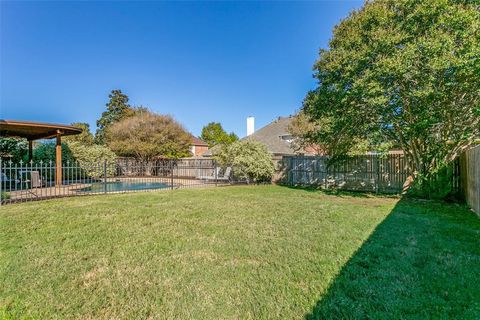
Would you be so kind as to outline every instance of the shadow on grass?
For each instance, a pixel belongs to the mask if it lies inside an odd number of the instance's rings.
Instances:
[[[313,308],[309,314],[305,315],[306,319],[480,319],[480,291],[479,287],[480,245],[480,220],[465,206],[438,202],[401,199],[389,215],[375,230],[368,239],[342,268],[325,295]]]

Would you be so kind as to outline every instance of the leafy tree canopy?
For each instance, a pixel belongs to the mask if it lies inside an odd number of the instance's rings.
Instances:
[[[295,137],[291,144],[294,149],[298,151],[307,148],[311,148],[319,154],[323,154],[327,151],[331,152],[334,150],[334,154],[330,153],[331,159],[335,161],[335,156],[344,156],[345,154],[349,156],[362,155],[369,151],[375,151],[381,154],[385,155],[393,148],[399,146],[390,141],[378,135],[376,136],[373,135],[367,138],[352,137],[354,143],[348,143],[349,149],[341,149],[342,146],[332,130],[331,126],[331,122],[329,118],[313,119],[309,118],[305,111],[301,109],[293,118],[286,130]]]
[[[17,138],[9,137],[2,137],[0,140],[0,157],[5,159],[10,160],[15,163],[19,162],[21,160],[26,161],[28,150],[28,143],[26,139]]]
[[[120,156],[125,156],[134,157],[141,160],[147,161],[157,157],[175,158],[188,156],[190,155],[191,135],[177,122],[170,116],[157,114],[147,111],[143,112],[139,112],[132,116],[119,121],[109,126],[106,132],[106,141],[109,148]]]
[[[270,182],[275,171],[274,165],[272,161],[272,157],[269,153],[265,145],[257,141],[245,140],[240,140],[228,145],[223,145],[219,153],[214,157],[224,166],[233,165],[234,173],[237,177],[245,179],[249,182]]]
[[[51,140],[50,140],[39,143],[33,150],[33,162],[37,163],[41,162],[48,166],[51,162],[54,166],[56,158],[56,142]],[[62,162],[66,163],[67,162],[71,163],[75,162],[75,158],[67,142],[63,141],[62,144]]]
[[[70,125],[74,126],[74,127],[82,129],[82,133],[77,135],[67,136],[66,136],[62,139],[67,142],[74,142],[72,141],[78,142],[85,145],[93,145],[94,143],[94,137],[90,130],[90,127],[88,123],[85,123],[77,122]]]
[[[204,141],[211,147],[220,144],[230,144],[238,140],[238,136],[232,132],[228,134],[223,128],[221,124],[217,122],[212,122],[203,127],[200,138]]]
[[[106,128],[114,123],[119,121],[124,118],[131,116],[135,113],[135,109],[129,103],[129,97],[120,90],[112,90],[109,96],[109,101],[106,105],[107,110],[102,113],[101,118],[97,120],[97,130],[95,139],[97,143],[101,144],[105,144],[105,132]]]
[[[314,67],[315,75],[319,82],[318,87],[306,96],[302,110],[309,117],[316,129],[307,133],[307,138],[316,143],[323,143],[330,155],[349,153],[360,141],[368,141],[374,144],[387,143],[398,145],[402,148],[416,177],[434,173],[472,144],[480,131],[480,11],[475,1],[431,0],[377,0],[366,4],[335,27],[328,49],[320,51],[320,56]]]

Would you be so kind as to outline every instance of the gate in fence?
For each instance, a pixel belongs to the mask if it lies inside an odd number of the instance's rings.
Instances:
[[[480,216],[480,144],[464,152],[461,156],[459,160],[459,167],[460,175],[461,187],[460,189],[468,205]]]
[[[111,162],[104,161],[93,163],[67,162],[62,164],[62,180],[60,184],[55,178],[56,167],[54,162],[45,162],[15,163],[0,159],[0,202],[3,204],[7,203],[37,200],[59,197],[112,193],[133,192],[152,190],[167,190],[185,188],[226,185],[234,182],[233,173],[233,168],[229,166],[222,167],[213,160],[209,159],[162,159],[146,162],[137,161],[130,159],[121,159]]]
[[[283,182],[288,185],[295,186],[314,186],[326,188],[335,188],[354,191],[365,191],[387,193],[397,193],[401,192],[408,177],[410,175],[404,155],[395,154],[386,156],[372,155],[360,155],[337,160],[333,163],[327,156],[285,156],[282,161],[284,175],[283,176]]]

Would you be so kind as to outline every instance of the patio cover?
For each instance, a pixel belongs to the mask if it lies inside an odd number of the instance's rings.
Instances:
[[[82,133],[82,129],[67,125],[56,124],[36,122],[25,121],[5,120],[0,120],[0,135],[3,137],[20,137],[25,138],[30,141],[34,140],[43,139],[47,139],[56,137],[59,132],[62,135],[74,135]]]
[[[56,185],[61,185],[62,179],[61,135],[74,135],[82,133],[82,129],[67,125],[56,124],[26,121],[6,120],[0,120],[0,137],[17,137],[26,138],[29,142],[29,160],[32,159],[32,140],[56,138]]]

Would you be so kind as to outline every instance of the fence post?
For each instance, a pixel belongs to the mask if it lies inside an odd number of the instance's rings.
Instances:
[[[171,189],[172,191],[174,189],[173,184],[174,178],[174,174],[173,170],[174,170],[173,166],[174,168],[173,163],[173,159],[169,159],[170,164],[171,176]]]
[[[337,165],[336,163],[332,163],[331,169],[332,168],[331,172],[334,172],[332,173],[333,179],[333,188],[335,189],[337,186],[337,178],[336,165]]]
[[[293,163],[294,161],[293,157],[289,157],[286,159],[288,159],[287,163],[288,167],[287,172],[289,176],[288,179],[290,187],[294,185],[294,165]]]
[[[105,158],[103,166],[104,184],[104,193],[107,193],[107,161]]]
[[[322,157],[322,161],[324,176],[324,189],[327,189],[328,175],[328,171],[327,162],[325,157]]]
[[[374,155],[374,156],[376,160],[376,169],[377,171],[376,178],[375,191],[377,195],[379,193],[380,173],[380,164],[378,155]]]
[[[215,182],[215,186],[219,185],[217,183],[217,177],[218,179],[217,174],[217,162],[218,161],[214,160],[214,168]]]

